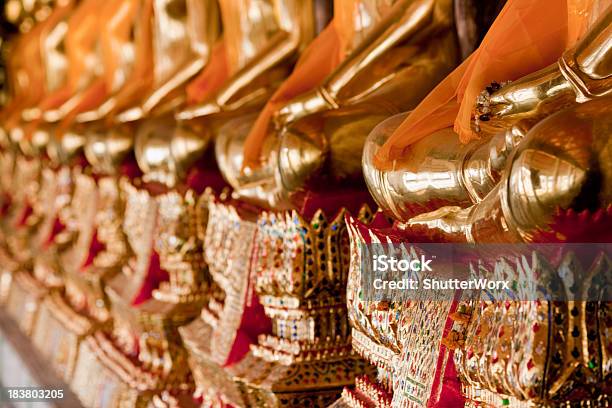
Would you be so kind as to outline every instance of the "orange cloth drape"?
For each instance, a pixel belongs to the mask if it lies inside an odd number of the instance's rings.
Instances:
[[[213,95],[225,82],[230,77],[230,68],[226,45],[224,41],[220,41],[213,48],[208,62],[202,71],[186,88],[187,100],[187,104],[191,105],[203,102]]]
[[[359,0],[341,0],[334,3],[334,17],[332,21],[305,50],[299,58],[293,71],[274,94],[259,115],[244,144],[244,156],[243,167],[256,168],[260,166],[260,154],[274,114],[295,97],[319,86],[324,80],[343,60],[351,46],[355,30],[354,23],[358,9]]]
[[[380,149],[375,158],[375,165],[381,168],[389,168],[393,161],[401,157],[409,146],[423,137],[437,130],[452,126],[464,143],[477,137],[470,128],[472,111],[479,93],[491,82],[498,81],[514,80],[554,63],[562,54],[564,50],[572,46],[585,31],[597,0],[508,0],[477,50],[442,82],[417,106]]]
[[[244,145],[244,167],[257,168],[260,164],[260,154],[274,114],[278,110],[293,98],[318,86],[341,61],[341,54],[340,37],[334,23],[332,23],[312,42],[301,57],[292,73],[283,83],[264,107],[250,131]]]
[[[120,68],[122,47],[129,39],[137,14],[142,11],[139,9],[140,1],[136,0],[116,0],[113,2],[109,2],[102,11],[102,19],[107,22],[101,27],[100,45],[102,58],[104,69],[104,75],[108,91],[115,91],[115,80],[117,72]]]

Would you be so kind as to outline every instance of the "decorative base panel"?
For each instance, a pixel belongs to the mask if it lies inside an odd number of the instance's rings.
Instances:
[[[196,396],[201,398],[209,404],[213,406],[223,406],[227,404],[238,407],[244,406],[243,396],[238,385],[233,380],[232,376],[222,367],[215,363],[212,357],[204,351],[200,350],[197,354],[192,352],[189,359],[190,364],[196,385]]]
[[[233,375],[240,388],[245,406],[250,407],[301,407],[305,406],[320,407],[328,406],[338,399],[344,386],[352,385],[356,374],[360,374],[369,371],[367,364],[358,357],[324,361],[301,361],[286,365],[274,362],[268,362],[254,355],[251,351],[241,362],[228,369]]]
[[[69,306],[59,292],[53,292],[41,303],[39,315],[33,331],[32,338],[34,344],[53,366],[65,382],[71,381],[78,355],[80,342],[94,329],[94,323],[76,312]]]
[[[392,395],[381,385],[367,376],[359,376],[355,382],[355,387],[347,387],[342,391],[342,395],[340,399],[330,406],[330,408],[392,408]]]
[[[48,290],[31,275],[26,272],[20,271],[13,275],[13,281],[10,288],[6,302],[6,309],[8,313],[19,325],[22,331],[27,335],[31,335],[33,330],[42,299]]]
[[[90,336],[80,343],[78,357],[71,386],[74,391],[85,407],[118,407],[139,408],[148,406],[153,395],[147,392],[141,393],[132,389],[115,374],[112,369],[103,363],[104,359],[100,353],[100,349],[95,336]]]
[[[149,406],[155,393],[155,383],[153,378],[145,373],[131,360],[120,352],[102,331],[97,331],[82,341],[80,345],[72,382],[72,388],[86,407],[103,407],[140,408]],[[147,379],[149,381],[148,388],[146,383]]]

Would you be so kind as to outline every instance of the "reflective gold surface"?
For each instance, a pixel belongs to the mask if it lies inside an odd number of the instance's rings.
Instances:
[[[136,106],[129,107],[117,115],[118,121],[127,122],[138,120],[149,114],[155,109],[165,111],[174,107],[182,100],[180,89],[185,83],[202,69],[210,57],[212,46],[217,40],[220,32],[217,1],[208,0],[204,1],[190,0],[153,0],[153,15],[152,30],[153,34],[152,55],[153,72],[152,87]]]
[[[176,182],[183,179],[191,167],[207,148],[209,140],[206,136],[197,134],[189,127],[176,124],[172,117],[166,116],[148,120],[139,127],[136,133],[135,143],[136,145],[135,152],[138,165],[145,174],[144,180],[160,182],[168,186],[174,186]]]
[[[475,116],[476,126],[486,130],[506,127],[522,119],[540,120],[550,114],[578,102],[584,102],[609,93],[612,88],[612,59],[611,46],[612,8],[608,8],[584,37],[573,49],[566,51],[558,63],[526,76],[490,94],[484,90],[476,106]]]
[[[132,153],[133,145],[133,135],[129,128],[117,126],[110,130],[93,128],[87,131],[84,149],[84,153],[91,166],[98,172],[105,174],[115,174],[119,165],[125,160],[128,155]]]
[[[317,10],[325,8],[324,2],[317,0],[224,0],[220,2],[223,25],[227,32],[223,38],[230,77],[210,98],[201,104],[181,110],[175,117],[180,120],[187,120],[226,111],[260,107],[287,74],[295,57],[315,35]]]
[[[507,160],[524,136],[524,132],[519,125],[510,130],[466,144],[462,144],[454,131],[449,128],[437,132],[413,144],[401,161],[396,161],[392,170],[380,170],[374,164],[373,160],[378,150],[404,119],[407,114],[399,114],[379,124],[369,136],[365,144],[363,156],[363,164],[364,176],[372,195],[378,204],[396,219],[407,220],[421,213],[430,211],[444,205],[467,206],[482,200],[499,181]]]
[[[411,218],[408,222],[409,227],[425,226],[434,235],[439,231],[440,237],[469,242],[500,242],[533,241],[536,235],[552,227],[553,217],[557,211],[575,211],[605,209],[612,203],[609,180],[612,173],[609,163],[612,150],[610,143],[610,98],[601,98],[550,116],[529,131],[506,166],[499,184],[479,203],[464,209],[457,207],[443,207],[433,212]]]
[[[500,88],[493,85],[483,92],[476,105],[476,123],[481,129],[482,139],[463,145],[450,127],[432,134],[411,145],[405,157],[395,162],[391,170],[379,170],[373,161],[374,155],[401,121],[401,116],[387,120],[374,130],[365,145],[363,165],[365,178],[371,193],[382,208],[399,221],[413,220],[412,224],[443,231],[451,236],[461,228],[468,228],[469,220],[479,218],[472,213],[479,211],[482,217],[493,217],[499,213],[489,204],[480,202],[486,197],[493,197],[504,188],[502,178],[507,176],[507,162],[510,157],[516,157],[516,148],[521,145],[525,133],[544,117],[555,111],[588,99],[582,98],[575,78],[586,75],[574,62],[579,51],[583,61],[588,61],[601,72],[608,58],[607,48],[609,19],[612,11],[608,10],[574,49],[565,53],[558,63]],[[533,202],[528,209],[510,211],[516,216],[542,220],[546,218],[540,209],[536,211]],[[601,75],[589,82],[599,94],[605,94],[609,88],[607,77]],[[537,159],[553,173],[563,168],[572,173],[566,165],[541,158]],[[568,192],[559,184],[545,195],[561,202]],[[527,197],[518,198],[516,194],[507,199],[510,205],[516,205]],[[544,173],[544,168],[536,170],[539,175]],[[500,224],[500,231],[508,228]],[[542,203],[542,197],[534,200]],[[589,59],[586,51],[591,51]]]
[[[411,145],[390,168],[377,169],[373,158],[407,114],[457,65],[466,52],[460,31],[489,28],[471,26],[490,5],[468,0],[58,0],[52,9],[48,1],[10,1],[7,10],[24,34],[11,40],[6,62],[11,99],[0,115],[0,304],[7,309],[87,407],[274,407],[327,406],[341,396],[334,408],[415,408],[439,404],[477,406],[569,405],[568,394],[581,406],[605,406],[611,397],[598,389],[610,377],[608,302],[507,302],[489,294],[430,302],[382,302],[363,299],[361,245],[402,241],[406,250],[417,251],[411,242],[552,242],[602,240],[612,208],[611,8],[557,63],[512,82],[491,83],[474,102],[474,126],[481,138],[463,145],[450,127],[429,135]],[[297,60],[327,22],[333,5],[338,64],[327,77],[306,77],[301,92],[275,106],[257,165],[244,149],[258,115],[295,68]],[[585,264],[570,253],[554,264],[534,253],[516,260],[482,259],[481,269],[494,278],[515,272],[552,286],[564,276],[574,280],[573,290],[604,294],[611,261],[602,255]],[[374,214],[362,204],[365,182],[381,211]],[[585,4],[569,3],[568,14],[592,15]],[[211,184],[223,187],[216,165],[234,190],[212,191]],[[213,142],[217,162],[209,155]]]
[[[365,137],[378,122],[399,111],[413,107],[456,62],[457,54],[452,32],[453,22],[451,1],[401,1],[386,9],[386,13],[368,27],[369,33],[352,51],[341,65],[316,89],[295,98],[276,113],[276,132],[269,135],[263,146],[261,167],[256,169],[245,168],[235,156],[226,164],[229,153],[238,151],[243,137],[233,128],[221,133],[219,143],[223,148],[217,148],[217,159],[227,178],[243,199],[268,207],[291,207],[291,195],[308,188],[308,184],[317,178],[322,169],[329,170],[330,181],[359,178],[359,159]],[[411,88],[410,94],[402,91]]]

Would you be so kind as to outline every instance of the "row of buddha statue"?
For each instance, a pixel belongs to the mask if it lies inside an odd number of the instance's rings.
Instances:
[[[612,404],[612,320],[609,252],[601,252],[587,262],[568,252],[554,262],[535,253],[512,262],[498,258],[480,266],[485,274],[517,272],[549,282],[572,278],[573,290],[594,293],[598,301],[509,301],[476,296],[436,301],[374,301],[363,297],[363,245],[394,242],[408,247],[422,243],[608,243],[612,238],[612,7],[609,0],[64,0],[34,2],[12,0],[8,3],[21,32],[6,43],[5,60],[10,96],[0,112],[0,307],[10,315],[86,407],[460,407],[603,407]]]

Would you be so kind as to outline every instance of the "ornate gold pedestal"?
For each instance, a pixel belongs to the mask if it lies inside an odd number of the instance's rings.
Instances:
[[[310,222],[306,222],[295,211],[276,214],[263,213],[257,221],[260,234],[256,256],[256,289],[267,314],[273,321],[272,335],[261,335],[245,359],[229,370],[239,385],[245,405],[254,407],[327,406],[336,400],[344,386],[353,384],[356,375],[371,372],[366,362],[353,353],[344,294],[349,262],[349,243],[344,222],[346,211],[342,210],[329,222],[322,211],[317,211]],[[370,217],[369,211],[366,207],[362,212],[362,217]]]
[[[69,383],[72,379],[78,356],[79,346],[83,339],[93,331],[94,325],[89,319],[76,312],[66,302],[59,291],[54,291],[49,294],[41,304],[36,325],[32,335],[32,340],[34,344],[43,355],[53,366],[63,380]]]
[[[397,242],[396,236],[386,234],[390,226],[382,213],[378,213],[372,223],[367,225],[352,218],[346,219],[351,240],[351,265],[347,288],[347,300],[352,331],[352,341],[354,350],[376,368],[377,376],[361,377],[354,387],[345,389],[335,407],[361,408],[366,407],[396,407],[409,408],[425,406],[438,398],[443,391],[442,385],[451,355],[440,345],[447,325],[452,323],[448,318],[453,309],[453,303],[445,298],[396,302],[367,300],[363,298],[362,275],[362,254],[360,246],[373,243]],[[404,243],[407,254],[414,250],[410,243]],[[460,402],[447,400],[448,407]]]
[[[13,319],[18,323],[20,327],[27,335],[31,335],[38,315],[40,304],[47,291],[33,276],[26,272],[21,271],[13,275],[13,280],[6,302],[6,309]]]
[[[122,401],[122,406],[137,407],[149,404],[153,406],[173,406],[181,401],[190,403],[195,389],[187,360],[187,355],[178,333],[178,327],[189,323],[200,311],[206,299],[209,283],[202,255],[202,244],[197,238],[198,210],[200,203],[191,190],[183,195],[173,192],[154,197],[145,191],[124,182],[123,187],[127,197],[124,230],[134,254],[123,266],[123,271],[110,279],[105,289],[110,302],[113,327],[99,330],[82,343],[82,352],[76,370],[77,375],[94,367],[100,368],[105,374],[104,392],[93,393],[85,392],[80,396],[87,404],[95,406],[101,402],[98,398],[113,401]],[[160,273],[168,273],[169,281],[156,282]],[[153,287],[151,298],[146,295],[146,286]]]
[[[367,376],[361,376],[356,378],[354,388],[345,388],[342,392],[341,398],[328,408],[392,408],[392,394],[379,383]]]
[[[229,403],[235,406],[243,405],[241,393],[231,376],[223,367],[243,357],[248,348],[248,344],[256,341],[255,335],[265,330],[269,325],[264,316],[261,307],[253,297],[254,253],[258,241],[256,215],[245,209],[239,210],[231,204],[211,200],[208,204],[208,220],[203,225],[205,256],[215,287],[199,317],[188,325],[180,328],[181,337],[190,355],[190,364],[196,384],[196,396],[203,399],[203,406],[222,406]],[[248,319],[249,330],[244,328],[245,319]]]
[[[111,339],[100,329],[80,343],[79,355],[72,384],[73,389],[79,398],[86,407],[131,407],[136,408],[147,407],[152,400],[156,385],[155,380],[139,369],[133,360],[119,351]]]
[[[611,398],[607,391],[612,373],[612,359],[609,354],[610,343],[609,339],[611,303],[607,294],[612,276],[612,262],[603,251],[590,256],[578,255],[572,250],[566,250],[556,263],[536,249],[512,259],[499,258],[483,271],[489,277],[517,280],[512,295],[520,299],[541,299],[536,301],[512,301],[503,293],[494,293],[492,298],[480,297],[461,304],[467,318],[455,327],[456,349],[455,362],[463,387],[463,392],[471,405],[506,406],[514,407],[541,406],[601,407],[610,405]],[[554,291],[554,300],[545,300]]]
[[[69,168],[63,167],[56,171],[48,168],[42,170],[42,180],[36,199],[29,198],[32,206],[32,212],[27,218],[24,226],[8,239],[8,247],[14,260],[19,266],[13,280],[8,296],[8,310],[14,320],[20,322],[21,326],[29,336],[35,329],[35,320],[23,316],[35,316],[47,291],[57,290],[63,286],[57,271],[52,271],[48,268],[49,264],[41,260],[48,258],[54,261],[53,249],[48,242],[53,235],[59,213],[70,204],[72,172]]]

